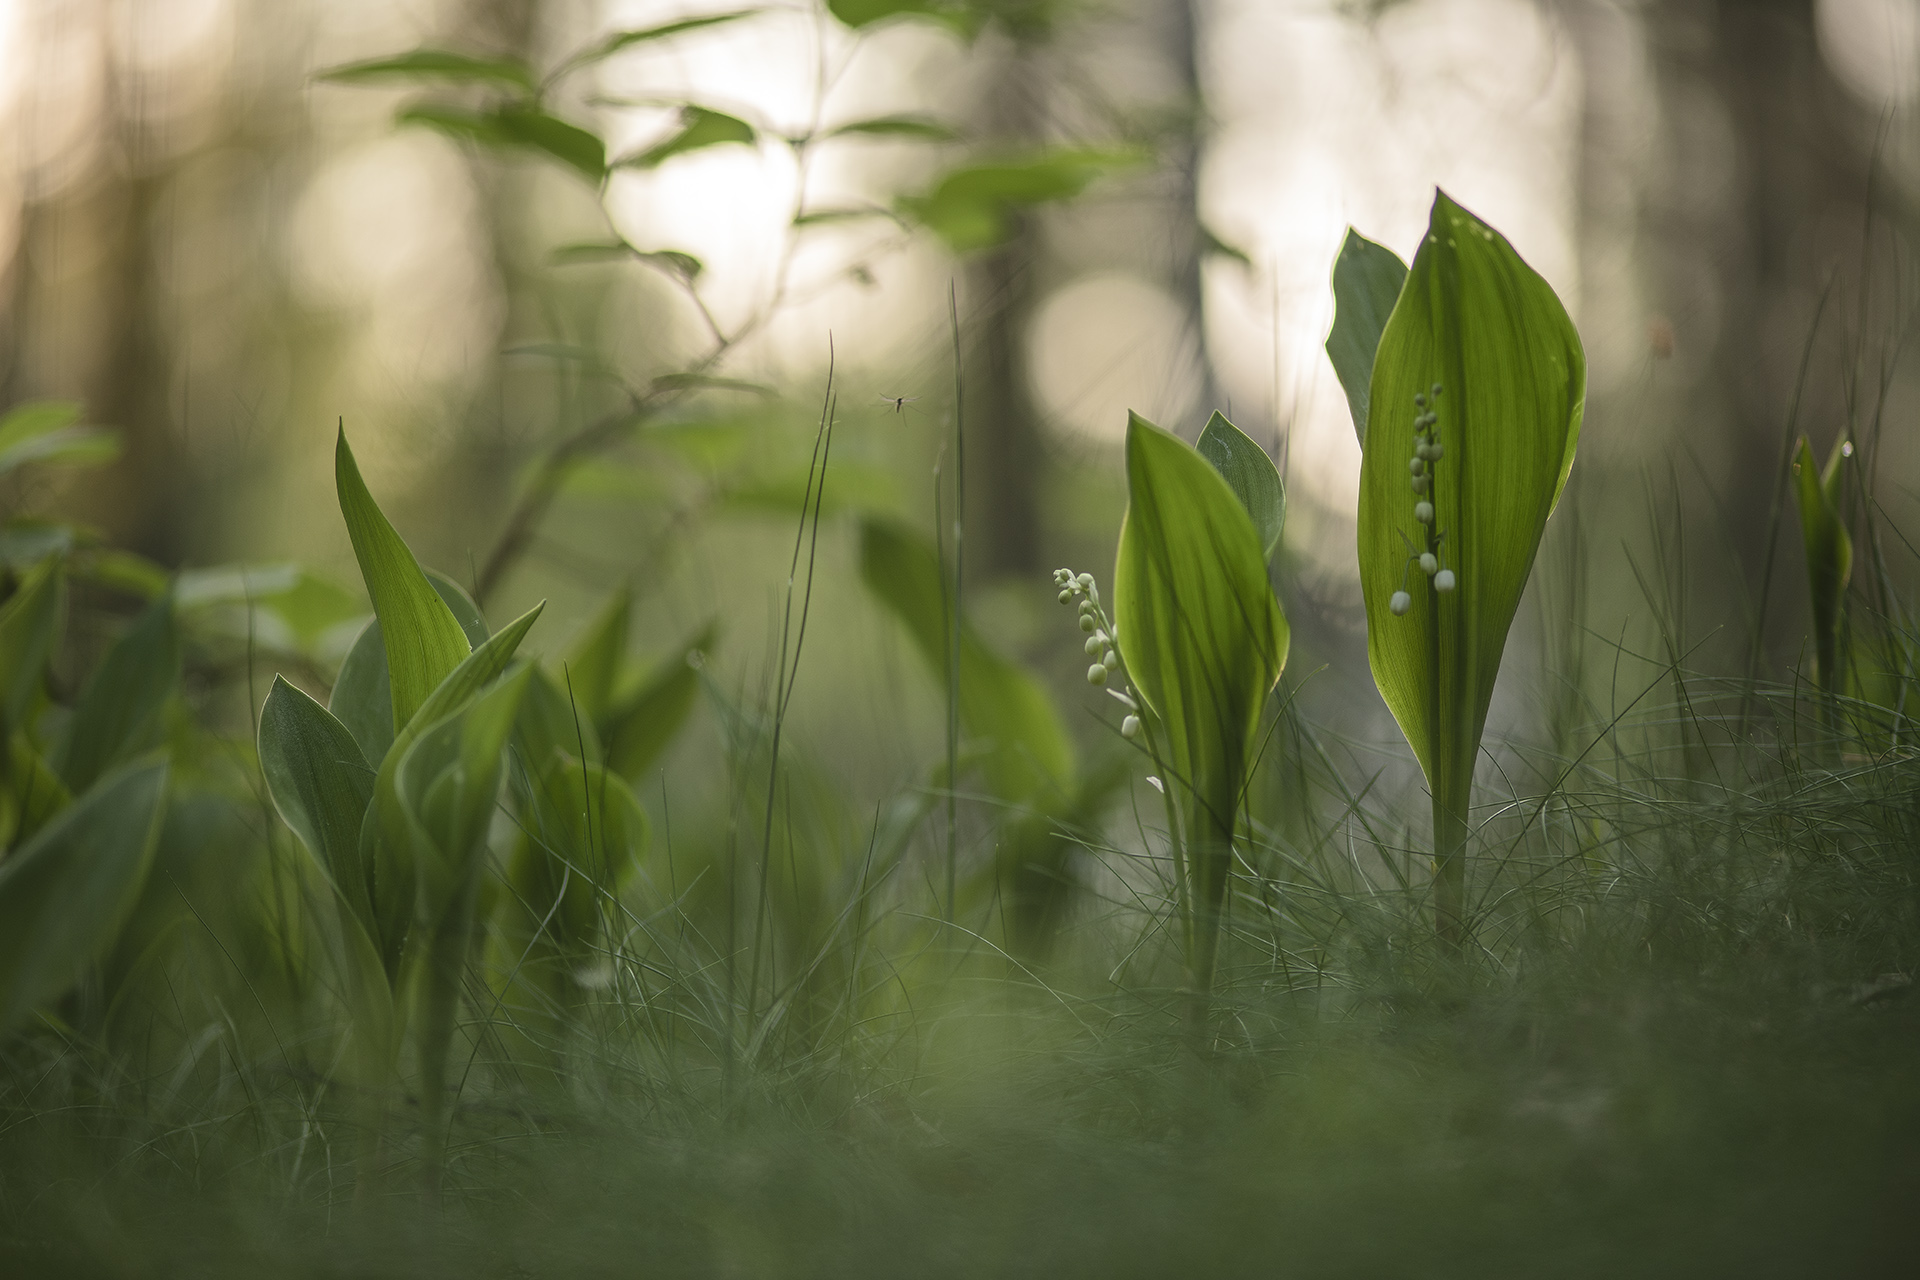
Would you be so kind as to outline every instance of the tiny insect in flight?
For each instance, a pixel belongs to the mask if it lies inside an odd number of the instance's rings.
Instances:
[[[896,414],[902,414],[906,406],[912,404],[921,397],[915,396],[891,396],[882,394],[878,397],[885,403],[890,404],[894,407]]]

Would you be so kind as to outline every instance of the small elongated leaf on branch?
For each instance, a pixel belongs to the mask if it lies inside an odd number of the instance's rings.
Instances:
[[[534,87],[534,78],[529,68],[515,59],[478,57],[441,49],[419,48],[403,54],[345,64],[318,73],[315,78],[323,82],[354,84],[393,82],[483,83],[531,92]]]
[[[616,162],[617,167],[651,169],[676,156],[718,145],[737,144],[753,145],[759,136],[751,124],[734,116],[692,104],[682,106],[678,131],[644,151]]]

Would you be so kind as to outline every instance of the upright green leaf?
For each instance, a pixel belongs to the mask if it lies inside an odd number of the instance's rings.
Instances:
[[[1805,437],[1800,440],[1792,468],[1805,552],[1816,647],[1816,681],[1822,690],[1833,694],[1841,690],[1840,641],[1844,623],[1845,596],[1850,580],[1853,550],[1841,507],[1844,458],[1849,455],[1845,435],[1835,443],[1824,470],[1816,470],[1814,456]]]
[[[277,676],[260,715],[259,758],[271,797],[279,814],[304,844],[350,908],[366,927],[372,928],[372,902],[359,852],[360,835],[376,777],[347,728],[307,695]]]
[[[505,746],[533,669],[523,666],[464,703],[458,710],[430,725],[405,749],[395,775],[395,793],[411,836],[430,918],[436,918],[457,893],[477,875],[478,861],[499,794]]]
[[[422,48],[398,55],[355,62],[320,72],[315,78],[326,82],[357,84],[395,81],[457,83],[483,83],[530,92],[535,88],[532,73],[523,63],[513,59],[472,56],[446,50]]]
[[[1210,985],[1219,917],[1233,856],[1231,843],[1260,714],[1286,660],[1291,634],[1267,577],[1265,549],[1250,517],[1222,475],[1180,439],[1133,414],[1126,440],[1129,505],[1121,533],[1114,582],[1114,622],[1125,669],[1163,734],[1164,761],[1172,776],[1163,780],[1179,798],[1191,884],[1190,967],[1201,990]]]
[[[675,156],[718,145],[756,143],[758,134],[751,124],[734,116],[691,104],[682,107],[677,131],[645,151],[617,162],[622,167],[653,168]]]
[[[1369,658],[1377,685],[1426,772],[1434,802],[1437,857],[1442,869],[1441,924],[1458,938],[1466,822],[1474,765],[1505,643],[1544,529],[1571,466],[1584,405],[1585,361],[1577,332],[1551,289],[1495,231],[1439,193],[1426,236],[1380,342],[1372,376],[1358,511],[1359,562],[1368,621]],[[1410,482],[1410,461],[1429,444],[1442,452],[1425,477]],[[1434,553],[1440,572],[1429,578],[1412,556]],[[1431,502],[1432,522],[1418,523],[1416,503]]]
[[[1219,412],[1214,413],[1195,444],[1198,452],[1222,475],[1251,518],[1269,560],[1280,542],[1285,524],[1285,488],[1270,456]]]
[[[1069,790],[1074,772],[1073,747],[1049,695],[1032,676],[991,649],[964,618],[959,627],[959,703],[961,722],[981,753],[981,766],[988,789],[1007,804],[1022,805],[1057,799]],[[948,682],[952,606],[943,593],[943,579],[935,549],[913,530],[887,519],[870,519],[862,523],[860,568],[863,582],[904,624],[938,683]]]
[[[529,804],[530,822],[509,864],[508,879],[516,909],[508,911],[508,932],[517,952],[526,949],[541,931],[557,955],[578,966],[590,959],[590,946],[599,931],[599,898],[618,893],[644,856],[649,834],[648,818],[624,780],[597,766],[564,756],[553,761],[538,780]]]
[[[1325,347],[1348,399],[1355,430],[1364,447],[1367,427],[1372,373],[1379,342],[1409,272],[1404,263],[1390,250],[1349,229],[1333,270],[1333,289],[1337,313]]]
[[[343,661],[330,696],[328,711],[351,732],[365,759],[376,768],[394,741],[391,683],[380,623],[376,617],[363,628]],[[433,569],[425,571],[427,579],[458,622],[469,643],[477,647],[488,639],[488,629],[473,601],[459,585]]]
[[[584,631],[572,650],[566,667],[570,691],[585,718],[595,722],[602,720],[609,709],[625,659],[632,608],[632,587],[623,582],[609,597],[602,610]]]
[[[178,682],[181,662],[180,640],[171,595],[162,595],[110,649],[85,686],[68,725],[67,735],[56,758],[58,772],[75,796],[84,792],[111,767],[147,746],[158,725],[160,713]]]
[[[608,767],[627,779],[637,781],[658,760],[689,717],[699,694],[699,670],[716,643],[719,628],[712,622],[668,651],[655,668],[643,675],[635,686],[617,691],[598,725]]]
[[[64,612],[65,585],[63,567],[59,559],[49,559],[33,570],[0,610],[0,742],[22,725],[33,698],[41,686]]]
[[[336,483],[340,504],[360,568],[382,629],[391,688],[393,722],[396,732],[405,726],[433,690],[472,652],[459,621],[422,571],[415,557],[382,513],[365,486],[342,429],[336,446]]]
[[[111,946],[143,886],[159,830],[167,773],[165,763],[133,766],[110,775],[0,865],[0,1033],[14,1028],[36,1007],[58,997]]]

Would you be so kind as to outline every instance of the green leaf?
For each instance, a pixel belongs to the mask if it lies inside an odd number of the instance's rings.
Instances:
[[[159,727],[160,712],[179,681],[182,650],[171,597],[164,596],[147,608],[135,624],[109,650],[86,685],[76,705],[55,767],[74,795],[82,794],[113,765],[147,746]]]
[[[948,125],[926,117],[902,115],[890,115],[859,120],[835,126],[825,131],[821,136],[827,138],[858,136],[885,138],[901,138],[937,142],[957,141],[959,134]]]
[[[674,648],[664,660],[634,688],[617,692],[598,726],[609,769],[636,782],[651,768],[681,729],[695,704],[699,689],[699,671],[717,641],[717,627],[711,621],[696,634]]]
[[[527,104],[511,104],[477,112],[443,104],[424,103],[407,106],[396,115],[396,123],[423,125],[458,139],[493,149],[535,149],[563,162],[596,184],[606,175],[605,145],[597,135]]]
[[[1204,254],[1228,258],[1249,269],[1253,267],[1253,260],[1247,252],[1224,240],[1205,224],[1201,224],[1198,229],[1201,250]]]
[[[1000,163],[962,167],[949,172],[924,196],[901,196],[897,202],[900,212],[939,235],[956,252],[962,253],[997,245],[1012,235],[1014,213],[1029,206],[1075,198],[1099,177],[1142,164],[1146,155],[1136,150],[1060,148]]]
[[[371,931],[390,980],[398,974],[400,960],[416,905],[418,878],[416,841],[397,786],[398,766],[421,733],[455,714],[500,676],[512,659],[520,643],[545,606],[536,606],[479,646],[423,701],[416,715],[399,730],[380,764],[374,787],[374,799],[360,834],[361,861],[371,889],[375,928]]]
[[[403,54],[346,64],[320,72],[315,78],[324,82],[359,84],[389,81],[422,81],[448,83],[486,83],[531,92],[534,88],[534,76],[525,65],[514,59],[477,57],[444,50],[421,48]]]
[[[369,622],[356,639],[338,672],[328,705],[329,712],[348,728],[366,760],[376,766],[383,760],[394,739],[395,732],[388,661],[378,618]],[[458,622],[470,645],[477,648],[488,639],[488,630],[473,601],[459,585],[436,571],[426,570],[426,578]]]
[[[678,131],[641,153],[616,161],[616,167],[654,168],[672,157],[713,146],[738,143],[751,145],[757,141],[757,133],[751,124],[736,117],[692,104],[682,106]]]
[[[907,18],[929,20],[945,26],[970,39],[984,24],[984,15],[978,7],[956,0],[828,0],[828,10],[845,25],[856,30],[890,19]]]
[[[1370,388],[1376,350],[1409,271],[1393,252],[1349,229],[1333,270],[1333,289],[1336,305],[1335,318],[1325,348],[1347,396],[1356,433],[1364,447],[1367,426]]]
[[[765,12],[760,8],[749,8],[682,19],[646,28],[616,31],[608,35],[582,53],[568,60],[559,74],[603,60],[635,45],[663,40],[691,31],[731,22]]]
[[[1452,824],[1451,846],[1463,841],[1473,769],[1508,631],[1523,593],[1545,525],[1570,470],[1584,406],[1585,362],[1578,334],[1553,291],[1496,232],[1441,193],[1436,195],[1428,232],[1379,343],[1372,374],[1358,511],[1359,564],[1368,620],[1369,657],[1377,685],[1426,772],[1439,824]],[[1456,589],[1440,594],[1408,559],[1427,536],[1415,518],[1408,468],[1415,449],[1416,396],[1425,397],[1440,385],[1435,439],[1444,452],[1431,479],[1439,561],[1457,576]],[[1413,599],[1404,617],[1390,612],[1391,597],[1406,588]]]
[[[78,549],[69,560],[69,574],[71,578],[140,599],[152,601],[168,590],[171,580],[167,571],[144,556],[117,549]]]
[[[1284,529],[1286,499],[1282,481],[1268,453],[1216,411],[1197,440],[1197,450],[1222,475],[1250,517],[1269,561],[1278,545]]]
[[[0,610],[0,744],[8,739],[21,726],[36,694],[40,690],[65,610],[65,581],[61,561],[50,558],[32,571]]]
[[[404,749],[394,777],[394,793],[405,818],[430,918],[436,918],[476,873],[500,789],[505,747],[532,672],[531,666],[524,666],[464,702],[456,711],[430,725]]]
[[[36,1007],[57,998],[112,945],[142,889],[158,835],[167,775],[164,762],[130,767],[113,774],[54,819],[0,866],[0,1031],[12,1030]]]
[[[0,565],[20,570],[28,570],[50,556],[65,555],[73,551],[81,541],[72,525],[36,520],[13,520],[0,527]]]
[[[121,447],[117,433],[104,429],[77,425],[81,415],[81,405],[65,401],[37,401],[18,406],[0,418],[0,476],[29,463],[92,467],[118,458]]]
[[[529,805],[531,820],[509,863],[508,880],[518,909],[508,913],[508,932],[517,952],[527,949],[541,927],[555,950],[579,965],[590,960],[592,944],[599,934],[600,901],[620,890],[643,859],[649,838],[648,818],[626,782],[612,772],[569,756],[556,759],[540,776]]]
[[[10,848],[33,837],[51,818],[71,804],[72,796],[24,732],[15,732],[4,748],[7,752],[7,768],[0,776],[0,849]]]
[[[376,777],[348,729],[306,694],[277,676],[261,711],[258,747],[262,770],[277,811],[331,881],[357,919],[369,930],[373,928],[372,901],[360,857],[360,835]]]
[[[382,629],[390,681],[393,722],[396,732],[405,726],[433,690],[465,660],[471,649],[463,628],[368,492],[342,430],[338,436],[336,452],[336,486],[342,511],[364,579]]]
[[[1816,682],[1827,693],[1840,692],[1840,641],[1844,623],[1844,603],[1852,569],[1853,549],[1842,511],[1843,460],[1849,455],[1844,434],[1835,444],[1824,470],[1817,470],[1808,440],[1803,436],[1799,442],[1792,468],[1806,559],[1816,652]]]
[[[1051,804],[1069,790],[1074,772],[1073,748],[1050,696],[1030,674],[991,649],[968,622],[962,621],[959,638],[959,706],[962,725],[981,751],[984,782],[996,797],[1011,805]],[[869,518],[861,526],[861,576],[868,589],[902,621],[937,682],[948,684],[952,615],[936,550],[922,536],[895,521]]]
[[[570,655],[566,667],[571,695],[588,722],[601,722],[609,710],[626,654],[633,598],[631,585],[623,582],[609,597],[600,614],[583,630]]]
[[[1218,921],[1231,866],[1233,833],[1251,764],[1253,739],[1266,698],[1284,667],[1290,640],[1288,625],[1268,581],[1262,540],[1246,510],[1220,473],[1184,442],[1135,415],[1130,418],[1126,444],[1129,503],[1120,538],[1114,582],[1114,624],[1126,672],[1151,713],[1169,776],[1162,781],[1179,799],[1190,880],[1189,963],[1196,982],[1204,988],[1211,980]]]
[[[797,215],[791,224],[796,227],[820,226],[879,217],[899,223],[903,221],[896,211],[880,206],[838,207],[810,210]]]
[[[537,666],[521,703],[512,743],[517,768],[510,778],[523,811],[532,798],[532,791],[539,779],[560,756],[598,761],[602,755],[597,729],[587,710],[554,675]]]

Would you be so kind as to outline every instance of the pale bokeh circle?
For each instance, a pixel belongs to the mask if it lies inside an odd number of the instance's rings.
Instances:
[[[1920,0],[1818,0],[1815,15],[1816,32],[1822,55],[1838,80],[1862,102],[1881,109],[1909,104],[1920,90]]]
[[[1137,277],[1116,272],[1083,276],[1051,294],[1036,313],[1028,336],[1033,390],[1051,425],[1083,439],[1108,443],[1123,438],[1129,410],[1171,426],[1165,419],[1182,411],[1191,395],[1192,353],[1181,306],[1167,291]]]

